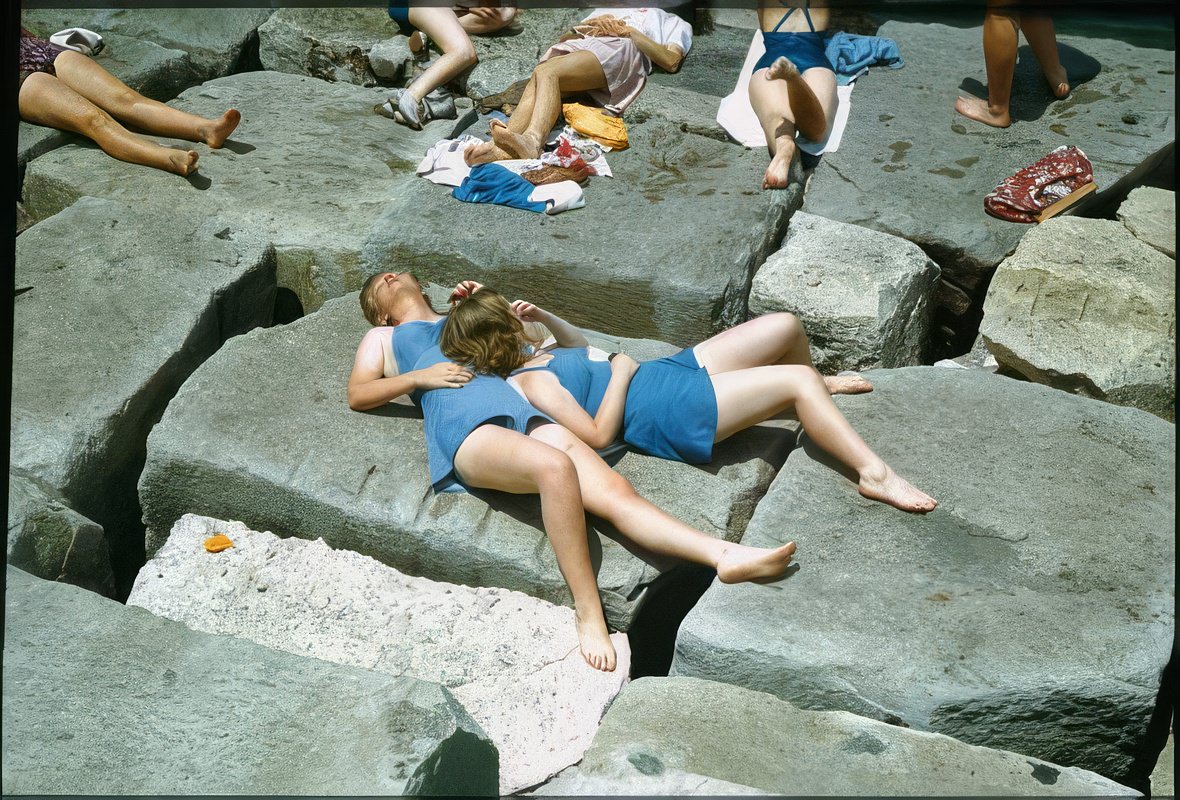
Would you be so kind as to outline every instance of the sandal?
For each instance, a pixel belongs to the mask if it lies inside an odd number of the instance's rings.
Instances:
[[[421,130],[425,124],[436,119],[457,119],[458,115],[453,96],[448,92],[440,87],[429,94],[422,100],[415,101],[413,95],[406,89],[395,89],[386,102],[372,107],[375,113],[405,125],[414,130]]]

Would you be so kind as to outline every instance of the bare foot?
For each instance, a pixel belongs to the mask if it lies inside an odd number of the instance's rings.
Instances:
[[[418,31],[413,32],[408,39],[408,45],[412,54],[416,56],[421,52],[426,45],[423,35]]]
[[[1056,98],[1063,99],[1069,95],[1071,88],[1068,82],[1068,76],[1064,67],[1060,66],[1057,69],[1045,74],[1050,90]]]
[[[236,128],[240,122],[241,116],[240,112],[235,109],[229,109],[222,116],[200,131],[200,140],[212,148],[221,148],[229,136]]]
[[[936,500],[914,487],[898,475],[887,465],[882,462],[881,468],[862,472],[859,483],[859,493],[866,497],[895,507],[905,511],[924,513],[931,511],[938,505]]]
[[[585,620],[575,610],[576,625],[579,642],[580,652],[588,664],[595,669],[608,672],[614,671],[616,664],[616,655],[613,644],[610,640],[606,625],[601,613],[597,614],[595,619]]]
[[[735,583],[747,581],[758,582],[769,582],[782,577],[796,549],[795,542],[789,542],[775,549],[750,547],[734,543],[725,549],[716,568],[719,580],[724,583]]]
[[[529,133],[517,134],[512,131],[505,125],[497,120],[493,120],[490,130],[494,142],[504,151],[519,159],[537,159],[541,153],[541,145],[538,138]]]
[[[783,189],[787,187],[789,180],[790,159],[784,155],[781,149],[772,159],[765,173],[762,188],[767,189]]]
[[[955,110],[962,115],[993,127],[1002,128],[1008,127],[1011,123],[1009,112],[997,113],[992,111],[986,101],[978,98],[960,96],[955,102]]]
[[[834,395],[843,394],[857,394],[871,392],[874,388],[869,381],[859,374],[824,376],[824,381],[830,394]]]
[[[492,140],[476,145],[472,145],[464,151],[464,161],[469,166],[503,160],[508,160],[513,157],[502,150]]]
[[[767,70],[766,75],[766,80],[773,80],[778,79],[787,80],[791,78],[800,76],[798,69],[791,61],[784,57],[780,56],[773,62]]]
[[[197,164],[199,156],[197,152],[192,150],[184,151],[176,150],[168,155],[169,166],[166,168],[170,171],[182,176],[188,176],[197,170]]]

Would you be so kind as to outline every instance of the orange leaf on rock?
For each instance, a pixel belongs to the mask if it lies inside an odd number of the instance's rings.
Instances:
[[[205,549],[211,553],[220,552],[228,548],[233,547],[233,543],[225,534],[217,534],[205,540],[204,545]]]

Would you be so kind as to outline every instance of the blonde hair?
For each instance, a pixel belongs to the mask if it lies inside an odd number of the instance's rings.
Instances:
[[[484,288],[459,302],[453,307],[444,324],[439,347],[445,356],[458,363],[470,366],[475,372],[506,377],[530,358],[523,347],[531,341],[519,319],[514,316],[507,300],[494,290]]]

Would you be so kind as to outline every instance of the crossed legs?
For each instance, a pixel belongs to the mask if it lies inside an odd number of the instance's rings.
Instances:
[[[767,68],[754,72],[749,83],[750,102],[764,131],[771,159],[761,188],[785,188],[788,183],[789,169],[797,150],[794,139],[796,131],[812,141],[823,141],[834,119],[837,104],[835,74],[829,69],[814,67],[802,73],[786,58],[780,57]]]
[[[930,512],[938,503],[900,477],[863,441],[832,401],[831,393],[859,393],[872,388],[861,376],[843,376],[847,382],[829,382],[812,367],[806,338],[798,319],[789,313],[763,316],[724,332],[696,346],[694,353],[711,376],[718,406],[718,426],[714,441],[719,441],[792,407],[812,441],[858,474],[860,494],[911,512]]]
[[[93,140],[108,154],[122,161],[154,167],[187,176],[197,169],[198,153],[193,150],[185,151],[159,145],[129,131],[119,122],[151,134],[205,143],[212,148],[221,147],[240,121],[240,113],[232,108],[216,119],[202,118],[147,98],[132,90],[90,58],[74,51],[63,51],[54,61],[56,76],[36,72],[27,78],[18,95],[20,117],[30,122],[77,133]]]
[[[1052,19],[1046,16],[1026,13],[1014,8],[1011,0],[992,0],[985,14],[983,29],[983,46],[988,84],[988,101],[972,97],[958,97],[955,107],[960,114],[994,127],[1008,127],[1011,123],[1009,108],[1018,47],[1018,31],[1022,31],[1040,65],[1051,92],[1058,98],[1065,98],[1070,92],[1066,70],[1060,62]]]
[[[469,165],[516,158],[536,158],[540,156],[545,137],[561,114],[561,101],[564,94],[583,92],[608,86],[599,60],[591,53],[584,50],[553,57],[541,63],[535,68],[518,104],[506,125],[494,120],[491,128],[492,140],[469,148],[464,155]]]

